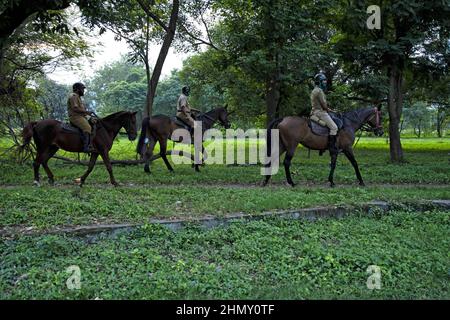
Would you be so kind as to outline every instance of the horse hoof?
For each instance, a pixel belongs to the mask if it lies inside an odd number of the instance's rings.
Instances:
[[[330,188],[335,188],[336,186],[334,183],[330,183]]]
[[[360,182],[359,184],[361,187],[365,187],[366,186],[364,182]]]
[[[115,187],[119,187],[119,183],[115,182],[114,182],[111,184]]]
[[[50,179],[48,181],[49,185],[54,186],[54,180]]]
[[[296,186],[296,184],[292,182],[285,182],[285,185],[289,187],[293,187],[292,188]]]
[[[74,183],[81,186],[83,183],[81,179],[82,178],[76,178],[75,180],[74,178]]]
[[[34,186],[37,187],[41,187],[41,185],[39,181],[35,180],[33,183]]]

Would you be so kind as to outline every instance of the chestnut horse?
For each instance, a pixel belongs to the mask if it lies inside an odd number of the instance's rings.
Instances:
[[[328,149],[328,135],[316,135],[312,130],[308,123],[309,119],[304,117],[290,116],[272,121],[268,128],[267,137],[267,145],[268,155],[270,158],[271,152],[271,137],[270,130],[275,129],[279,129],[280,144],[279,145],[279,156],[286,152],[286,155],[283,163],[288,184],[294,188],[295,184],[292,179],[290,171],[291,161],[299,143],[310,149],[323,152]],[[337,138],[337,147],[344,153],[351,163],[361,186],[365,186],[352,149],[355,139],[355,132],[361,129],[367,131],[374,132],[375,135],[380,136],[384,135],[381,123],[381,113],[379,108],[365,108],[357,110],[346,112],[340,115],[343,122],[343,127],[339,130]],[[331,187],[336,186],[333,179],[338,153],[330,153],[331,161],[329,179]],[[265,186],[270,179],[271,175],[266,175],[262,185]],[[265,166],[271,167],[270,163]]]
[[[167,158],[167,142],[171,137],[173,132],[178,129],[184,129],[180,126],[170,117],[165,115],[155,115],[157,116],[148,117],[143,119],[141,132],[136,151],[143,157],[145,164],[144,170],[146,173],[150,173],[150,163],[156,143],[159,142],[160,146],[160,155],[169,171],[172,172],[174,171]],[[202,134],[207,130],[211,129],[216,122],[220,122],[226,129],[230,128],[230,123],[228,119],[229,114],[227,108],[228,107],[220,107],[199,115],[194,120],[202,122]],[[194,167],[197,172],[199,172],[199,165],[195,163]],[[202,151],[204,154],[204,148],[202,144]],[[174,141],[178,143],[183,141]]]
[[[49,183],[54,184],[54,177],[48,166],[48,162],[55,154],[59,149],[71,152],[83,152],[83,144],[79,132],[75,130],[66,130],[62,122],[50,119],[36,122],[30,122],[23,130],[23,137],[24,141],[22,148],[30,144],[33,137],[37,150],[36,158],[33,164],[34,170],[34,185],[40,186],[39,170],[41,163],[47,174]],[[93,145],[96,151],[91,153],[88,169],[80,179],[80,186],[82,186],[88,176],[92,171],[97,159],[100,154],[109,173],[111,183],[116,187],[118,184],[113,177],[112,166],[109,157],[109,152],[111,149],[114,140],[121,128],[125,129],[128,135],[130,141],[135,140],[137,136],[136,121],[136,113],[122,111],[97,120]]]

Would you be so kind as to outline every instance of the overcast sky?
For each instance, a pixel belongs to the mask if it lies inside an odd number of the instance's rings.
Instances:
[[[99,68],[114,61],[119,60],[121,56],[130,51],[125,41],[116,41],[112,32],[108,31],[101,35],[96,34],[87,40],[91,48],[95,51],[92,60],[82,59],[79,60],[81,67],[77,68],[60,67],[55,70],[47,70],[47,75],[53,80],[59,83],[66,84],[72,84],[79,81],[83,82],[92,77]],[[173,69],[181,69],[183,60],[189,55],[176,53],[171,49],[165,61],[162,72],[161,79],[169,75]],[[150,61],[151,65],[155,65],[159,52],[160,48],[159,44],[151,47],[150,52]],[[72,7],[72,18],[75,17],[71,22],[75,25],[81,25],[81,15],[76,7]]]

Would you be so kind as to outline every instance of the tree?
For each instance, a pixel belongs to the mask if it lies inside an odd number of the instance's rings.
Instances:
[[[404,94],[407,89],[405,81],[405,74],[409,71],[420,74],[425,72],[434,77],[448,69],[448,58],[449,20],[450,8],[448,0],[440,1],[408,0],[394,1],[388,0],[378,1],[381,8],[382,25],[380,30],[368,30],[365,24],[368,16],[366,12],[367,7],[374,3],[360,0],[340,2],[343,12],[337,22],[342,33],[336,47],[338,51],[347,63],[356,64],[365,72],[372,73],[384,72],[388,89],[387,101],[389,116],[389,126],[390,154],[392,162],[403,162],[403,151],[400,138],[399,126],[402,114]]]
[[[68,86],[62,85],[50,79],[45,76],[36,79],[36,102],[43,107],[40,109],[41,118],[46,119],[46,118],[59,120],[62,121],[66,121],[67,117],[67,102],[68,94],[70,91]]]
[[[164,1],[158,1],[134,0],[130,1],[120,0],[114,0],[84,11],[87,21],[92,27],[96,26],[101,28],[101,30],[109,30],[115,33],[117,38],[126,40],[133,50],[131,56],[134,61],[139,61],[145,65],[148,86],[144,114],[149,116],[152,112],[152,109],[158,83],[165,60],[175,35],[180,5],[180,0]],[[149,43],[153,40],[162,42],[158,58],[152,71],[149,59]]]
[[[415,135],[420,139],[425,130],[430,128],[431,118],[431,111],[428,107],[425,102],[416,102],[408,107],[404,107],[404,117],[406,124],[412,127]]]

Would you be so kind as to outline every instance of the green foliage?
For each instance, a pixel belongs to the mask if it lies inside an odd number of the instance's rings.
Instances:
[[[94,77],[87,82],[88,90],[86,96],[86,101],[91,107],[97,109],[100,115],[105,115],[124,110],[135,111],[142,111],[145,103],[147,88],[145,70],[141,64],[132,64],[126,57],[122,57],[120,60],[104,66],[96,73]]]
[[[433,211],[422,213],[407,210],[393,211],[376,218],[354,215],[341,219],[322,219],[316,222],[269,219],[247,223],[235,222],[228,226],[206,231],[193,226],[175,233],[161,226],[148,225],[130,233],[119,233],[111,239],[102,235],[89,239],[72,238],[61,236],[22,237],[16,240],[4,240],[0,242],[2,269],[0,276],[0,298],[5,299],[269,299],[449,299],[448,264],[448,248],[450,244],[447,236],[450,218],[448,212]],[[81,290],[67,290],[66,282],[70,275],[65,269],[71,265],[78,265],[81,271]],[[369,290],[366,285],[369,275],[366,270],[371,264],[381,267],[381,290]]]
[[[269,187],[263,189],[257,185],[262,181],[260,166],[244,166],[207,165],[196,175],[189,164],[175,166],[175,174],[169,174],[161,159],[152,163],[152,175],[144,174],[142,166],[114,167],[115,178],[123,185],[119,188],[109,187],[109,176],[103,165],[98,164],[81,190],[73,184],[73,179],[82,175],[86,168],[82,166],[65,165],[55,159],[48,164],[55,175],[57,186],[49,187],[45,185],[45,173],[41,171],[44,187],[32,188],[33,173],[31,165],[20,165],[6,161],[0,162],[0,180],[3,185],[11,185],[6,188],[0,187],[2,194],[0,209],[3,225],[30,224],[35,227],[46,228],[56,225],[79,224],[91,223],[96,221],[113,222],[133,221],[142,222],[150,217],[167,217],[212,214],[219,215],[238,212],[256,213],[279,209],[294,209],[319,205],[331,205],[352,204],[374,200],[415,202],[424,199],[450,199],[449,187],[448,159],[449,139],[404,139],[405,151],[409,164],[400,166],[389,164],[386,154],[388,147],[384,139],[361,139],[355,152],[363,176],[369,187],[363,188],[357,187],[355,174],[351,165],[345,158],[339,157],[335,180],[343,188],[329,189],[327,182],[329,163],[329,156],[320,157],[313,151],[308,159],[307,151],[300,147],[294,159],[292,169],[294,180],[300,184],[297,188],[289,188],[284,185],[285,177],[282,169],[273,178]],[[111,154],[111,159],[131,159],[136,146],[121,138],[115,144]],[[76,154],[59,153],[63,156],[76,158]],[[229,142],[228,146],[235,145]]]

